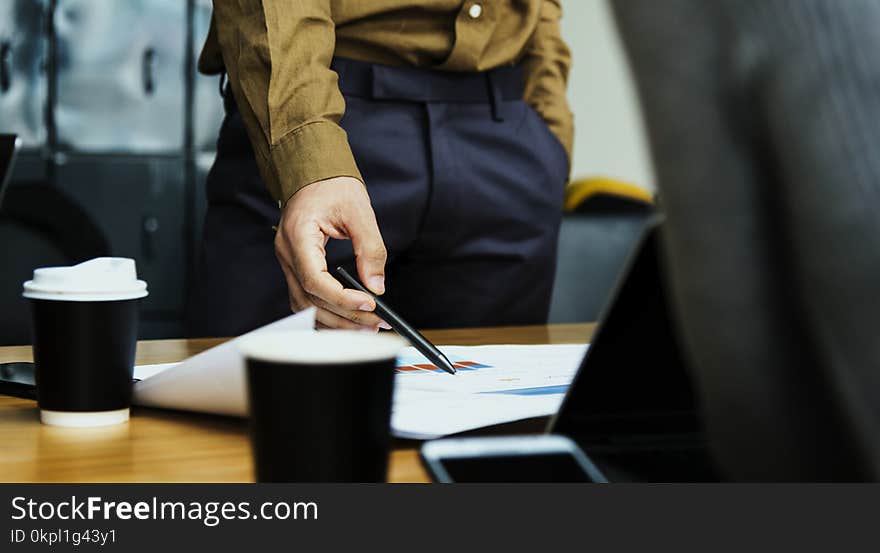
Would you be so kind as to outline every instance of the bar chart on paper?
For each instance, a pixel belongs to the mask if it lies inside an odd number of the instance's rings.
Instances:
[[[441,373],[446,372],[431,363],[421,354],[406,354],[398,357],[397,362],[397,371],[401,373],[409,373],[423,371]],[[487,368],[491,368],[491,366],[471,360],[461,359],[456,356],[450,356],[449,359],[457,371],[469,371]]]
[[[433,365],[413,348],[405,348],[398,357],[395,396],[392,423],[395,434],[402,437],[426,439],[523,419],[551,415],[557,410],[574,376],[587,348],[585,344],[528,346],[516,345],[469,346],[443,346],[439,347],[458,370],[457,375],[449,375]]]
[[[413,348],[405,348],[398,357],[397,368],[397,384],[408,389],[416,389],[428,391],[450,391],[469,393],[527,395],[564,394],[572,379],[587,348],[584,344],[529,346],[513,345],[474,346],[446,346],[441,348],[459,372],[455,375],[449,375],[433,365]]]

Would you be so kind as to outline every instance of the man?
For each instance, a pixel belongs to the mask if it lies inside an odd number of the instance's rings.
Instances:
[[[208,205],[198,281],[190,308],[191,335],[234,335],[314,305],[319,327],[376,330],[387,325],[373,313],[374,301],[366,294],[345,288],[331,275],[337,265],[351,265],[367,287],[377,294],[387,293],[389,303],[418,328],[539,323],[546,321],[554,272],[558,229],[572,143],[572,118],[564,96],[570,55],[558,32],[561,10],[558,0],[489,1],[311,0],[215,0],[212,26],[198,65],[203,73],[228,73],[229,84],[224,95],[227,113],[218,142],[218,155],[207,182]]]

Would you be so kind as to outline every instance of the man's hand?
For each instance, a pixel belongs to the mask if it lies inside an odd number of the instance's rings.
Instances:
[[[366,189],[360,181],[351,177],[336,177],[311,184],[301,189],[287,201],[275,240],[275,252],[287,280],[291,309],[297,311],[316,306],[318,327],[373,330],[390,327],[373,313],[375,302],[369,295],[356,290],[346,289],[328,272],[325,247],[330,238],[352,240],[359,277],[366,287],[378,295],[384,293],[384,268],[387,254]]]

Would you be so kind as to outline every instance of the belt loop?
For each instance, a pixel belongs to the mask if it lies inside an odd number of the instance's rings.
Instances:
[[[489,90],[489,94],[493,121],[502,122],[504,118],[502,113],[503,109],[503,100],[500,87],[493,70],[486,73]]]

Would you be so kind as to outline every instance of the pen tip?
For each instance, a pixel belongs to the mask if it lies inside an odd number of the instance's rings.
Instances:
[[[445,363],[445,367],[446,371],[453,375],[457,373],[457,370],[452,362],[440,351],[441,360]]]

